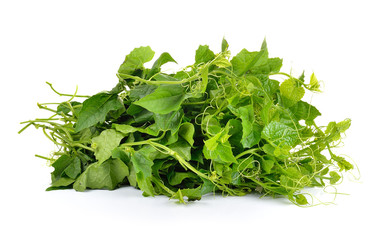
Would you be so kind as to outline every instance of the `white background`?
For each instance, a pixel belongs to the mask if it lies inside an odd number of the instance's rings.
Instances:
[[[206,239],[210,238],[225,239],[330,239],[358,237],[377,238],[383,236],[384,194],[384,81],[385,56],[384,17],[381,1],[181,1],[43,1],[39,0],[27,1],[0,1],[0,46],[1,116],[0,219],[5,221],[0,228],[0,239]],[[44,82],[48,81],[63,92],[72,93],[78,84],[80,94],[91,94],[110,89],[117,81],[115,74],[124,57],[135,47],[150,45],[158,57],[164,50],[169,52],[180,64],[165,66],[176,69],[194,61],[194,53],[199,44],[207,44],[217,53],[223,36],[228,40],[233,55],[243,48],[258,50],[265,36],[271,56],[284,58],[283,70],[296,73],[306,70],[307,80],[313,70],[324,83],[324,93],[312,96],[312,102],[324,115],[318,119],[321,124],[331,120],[341,121],[348,116],[353,121],[341,152],[350,156],[359,165],[362,177],[358,182],[350,175],[345,176],[345,180],[337,190],[351,195],[338,195],[334,205],[300,208],[280,199],[260,198],[253,195],[242,197],[204,197],[201,201],[179,206],[165,197],[144,198],[138,190],[128,187],[112,191],[89,191],[81,193],[72,190],[44,192],[49,185],[51,168],[47,167],[45,161],[34,157],[35,153],[47,155],[55,148],[40,132],[31,128],[21,135],[16,135],[22,121],[46,115],[37,109],[36,102],[59,101]],[[333,196],[318,190],[315,195],[326,201]]]

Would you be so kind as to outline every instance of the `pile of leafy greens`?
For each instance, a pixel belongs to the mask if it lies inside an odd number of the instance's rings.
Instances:
[[[306,188],[331,186],[341,181],[342,171],[353,170],[353,165],[331,150],[341,142],[342,135],[350,126],[350,118],[339,122],[331,122],[326,126],[316,126],[315,119],[322,114],[312,105],[302,100],[306,91],[319,92],[320,83],[313,73],[308,82],[303,75],[297,77],[281,72],[282,58],[269,58],[266,42],[262,44],[260,51],[243,50],[231,59],[227,41],[223,39],[221,52],[215,54],[207,45],[201,46],[196,50],[195,63],[173,74],[167,74],[161,71],[162,64],[176,61],[167,53],[162,53],[149,69],[143,64],[151,61],[155,54],[150,47],[135,48],[125,59],[117,72],[118,84],[111,90],[98,93],[92,96],[59,93],[48,83],[55,93],[70,99],[56,105],[38,104],[39,108],[52,112],[54,116],[22,122],[25,126],[20,132],[32,125],[40,129],[59,148],[49,157],[38,156],[49,160],[54,170],[52,174],[52,184],[47,190],[72,188],[78,191],[89,189],[114,189],[120,186],[129,185],[142,190],[144,196],[164,195],[182,202],[196,200],[209,193],[240,196],[254,192],[275,197],[283,196],[299,206],[309,204]],[[280,82],[272,78],[279,75],[285,79]],[[86,98],[83,102],[74,100]]]

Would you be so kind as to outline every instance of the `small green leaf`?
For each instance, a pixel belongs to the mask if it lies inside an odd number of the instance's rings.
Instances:
[[[333,171],[331,171],[330,173],[329,171],[330,179],[330,184],[336,184],[341,178],[341,177],[337,172]]]
[[[280,86],[280,91],[283,98],[284,96],[285,105],[289,107],[293,106],[295,104],[301,100],[305,93],[305,89],[302,87],[298,86],[298,84],[296,80],[292,78],[290,78],[282,82]]]
[[[130,125],[114,124],[113,123],[112,128],[115,128],[117,131],[126,135],[129,133],[132,133],[138,131],[138,129],[137,128]]]
[[[272,169],[274,165],[274,161],[273,160],[263,159],[261,160],[262,164],[262,169],[268,174],[272,173],[271,172],[271,168]]]
[[[222,41],[221,47],[221,51],[224,52],[228,50],[229,45],[225,38],[223,38]]]
[[[143,148],[138,151],[136,151],[132,154],[131,159],[134,168],[136,173],[136,178],[139,188],[146,194],[150,196],[154,196],[154,189],[152,183],[151,184],[152,170],[153,160],[150,159],[148,154],[149,152],[145,149]]]
[[[294,195],[295,200],[297,204],[301,205],[305,205],[309,203],[308,202],[306,198],[303,194],[296,194],[298,195]]]
[[[169,62],[172,62],[177,63],[171,56],[169,53],[165,52],[160,55],[160,56],[154,63],[148,75],[148,78],[152,77],[155,74],[161,71],[161,66]]]
[[[320,84],[314,73],[313,72],[310,78],[310,90],[313,91],[320,91]]]
[[[121,65],[118,71],[118,73],[128,74],[132,74],[136,69],[142,69],[144,63],[151,61],[154,56],[155,52],[148,46],[145,47],[135,48],[130,54],[126,56],[125,60]]]
[[[198,49],[196,51],[195,60],[195,64],[198,65],[202,63],[206,63],[214,59],[215,58],[215,54],[209,49],[209,46],[205,45],[204,46],[200,45]]]
[[[193,124],[188,122],[184,122],[186,123],[182,123],[180,126],[178,134],[185,140],[191,145],[189,146],[193,146],[194,142],[194,137],[195,129]]]

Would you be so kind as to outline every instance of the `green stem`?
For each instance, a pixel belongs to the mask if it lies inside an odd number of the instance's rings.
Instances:
[[[181,104],[183,105],[200,105],[208,103],[207,101],[201,101],[199,102],[185,102]]]
[[[260,150],[257,148],[252,148],[254,149],[250,149],[239,154],[235,157],[237,159],[245,155],[250,154],[255,154],[253,153]]]
[[[70,94],[66,94],[60,93],[54,89],[51,83],[47,82],[45,83],[48,84],[53,91],[60,96],[68,96],[73,98],[76,97],[88,98],[91,96],[86,95],[82,95]]]
[[[31,123],[29,123],[25,126],[20,130],[19,130],[18,134],[20,134],[21,133],[31,125],[33,124]]]
[[[181,165],[184,166],[199,176],[208,180],[213,181],[211,178],[200,172],[195,168],[192,166],[176,152],[171,149],[161,144],[155,142],[151,142],[151,140],[148,144],[155,146],[164,150],[171,156],[178,160]]]
[[[153,176],[152,181],[163,189],[172,196],[175,195],[175,192],[170,189],[163,184],[161,180],[160,180],[155,177],[154,178]]]
[[[289,74],[282,72],[278,72],[276,73],[270,73],[269,76],[274,75],[282,75],[286,76],[290,78],[295,78]]]
[[[78,143],[74,143],[70,145],[74,147],[75,147],[75,146],[83,148],[93,152],[96,151],[94,149],[84,145],[85,144]]]
[[[178,81],[153,81],[144,79],[137,76],[133,76],[128,74],[118,73],[117,72],[117,75],[120,79],[121,77],[126,78],[130,78],[147,84],[156,85],[167,84],[172,85],[176,85],[185,83],[193,81],[199,79],[198,74],[196,74],[191,77]]]
[[[51,162],[55,160],[56,159],[46,157],[36,154],[35,153],[35,157],[37,157],[47,160],[51,161]]]

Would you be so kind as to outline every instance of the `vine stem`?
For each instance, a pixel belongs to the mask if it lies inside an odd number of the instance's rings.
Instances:
[[[130,78],[136,80],[140,82],[143,82],[147,84],[156,85],[167,84],[172,85],[176,85],[185,83],[193,81],[199,79],[199,74],[196,74],[191,77],[178,81],[153,81],[144,79],[137,76],[129,75],[130,74],[117,73],[118,78]]]
[[[184,167],[190,170],[199,176],[203,178],[211,181],[214,182],[214,180],[208,176],[200,172],[190,164],[182,157],[176,152],[173,150],[164,145],[153,141],[149,139],[150,140],[141,141],[137,142],[127,143],[121,144],[124,146],[144,145],[145,144],[153,146],[155,149],[156,147],[165,150],[165,153],[173,157]]]
[[[61,93],[54,89],[52,84],[48,82],[45,83],[48,84],[52,90],[53,91],[60,96],[66,96],[74,98],[75,97],[89,98],[91,96],[86,95],[82,95],[70,94],[65,94]]]
[[[192,166],[176,152],[169,148],[161,144],[154,142],[150,141],[149,143],[150,145],[158,147],[166,151],[169,155],[174,157],[174,158],[180,162],[180,164],[184,166],[199,176],[208,180],[213,181],[213,179],[212,179],[206,175],[200,172],[195,168]]]

